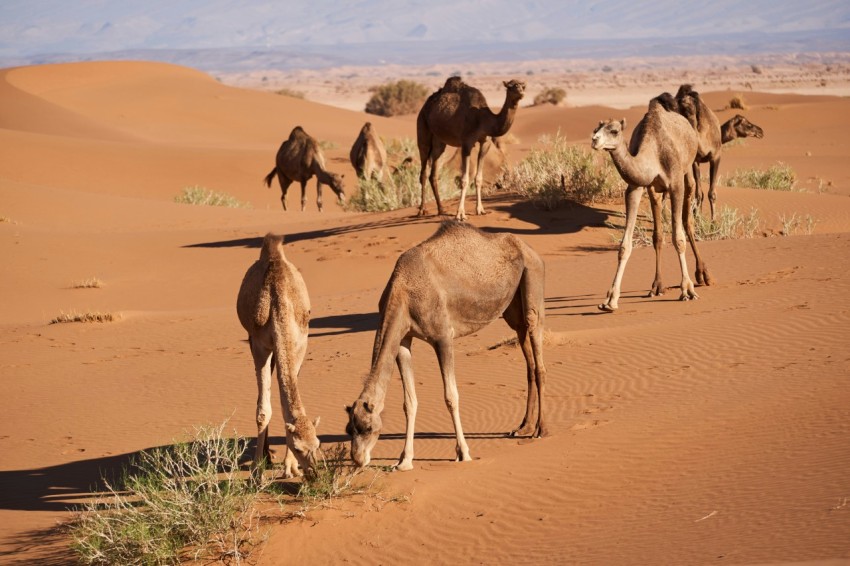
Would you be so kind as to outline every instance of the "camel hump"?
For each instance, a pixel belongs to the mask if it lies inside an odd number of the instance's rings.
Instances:
[[[442,89],[445,92],[457,92],[461,90],[465,86],[465,84],[460,76],[451,76],[446,80]]]
[[[669,112],[676,112],[678,108],[677,100],[668,92],[665,92],[650,100],[650,110],[659,106]]]
[[[692,84],[682,84],[677,91],[676,96],[677,99],[680,99],[686,96],[699,96],[699,93],[694,90]]]
[[[291,132],[289,138],[291,140],[295,140],[301,138],[305,138],[305,137],[309,138],[309,136],[303,128],[299,125],[294,127]]]

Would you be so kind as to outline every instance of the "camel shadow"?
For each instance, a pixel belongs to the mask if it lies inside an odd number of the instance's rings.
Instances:
[[[563,206],[551,211],[542,210],[529,200],[519,199],[513,195],[501,195],[486,199],[486,203],[490,209],[508,214],[513,218],[529,224],[534,224],[538,228],[490,227],[481,227],[482,231],[494,233],[510,233],[520,235],[553,235],[575,233],[586,227],[604,227],[611,212],[587,206],[573,201],[566,201]]]
[[[379,314],[377,311],[370,313],[364,313],[335,315],[310,319],[310,337],[315,337],[330,336],[369,331],[374,331],[378,329]],[[315,329],[336,329],[323,332],[315,332]]]

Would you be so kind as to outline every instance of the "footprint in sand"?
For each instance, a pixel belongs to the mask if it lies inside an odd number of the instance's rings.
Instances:
[[[611,423],[608,420],[594,419],[595,420],[578,422],[572,425],[569,430],[573,431],[577,431],[605,425]]]

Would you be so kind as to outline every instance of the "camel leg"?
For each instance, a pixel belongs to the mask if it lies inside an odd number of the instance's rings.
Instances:
[[[317,207],[319,212],[323,212],[322,193],[322,189],[323,185],[322,182],[317,179]]]
[[[704,200],[704,195],[701,186],[699,163],[695,161],[692,166],[692,170],[694,181],[694,191],[696,207],[701,213]]]
[[[465,204],[465,199],[469,184],[469,163],[471,151],[471,146],[461,146],[461,191],[460,198],[456,215],[456,220],[466,221]]]
[[[682,272],[681,293],[680,300],[687,300],[699,298],[694,289],[694,285],[688,274],[686,255],[685,231],[683,225],[685,198],[685,189],[682,185],[685,181],[686,176],[683,176],[678,185],[671,188],[670,192],[673,239],[674,246],[679,257],[680,267]]]
[[[433,167],[433,165],[430,161],[430,155],[431,147],[420,144],[419,148],[420,152],[420,163],[421,163],[419,180],[421,188],[421,199],[419,212],[419,216],[423,216],[427,214],[425,205],[426,187],[426,181],[428,176],[429,166]]]
[[[287,192],[289,187],[293,181],[278,171],[278,177],[279,183],[281,187],[281,198],[280,198],[284,211],[287,211],[286,198]]]
[[[614,280],[610,289],[607,295],[606,302],[599,305],[598,309],[608,312],[612,312],[618,308],[622,277],[633,246],[632,240],[639,206],[644,187],[640,187],[629,185],[626,190],[625,196],[626,216],[626,224],[623,237],[618,254],[618,265]]]
[[[445,149],[446,145],[438,140],[435,140],[432,146],[431,155],[431,167],[429,179],[432,190],[438,210],[437,214],[442,215],[446,214],[441,202],[439,187],[439,173],[441,165],[440,161]]]
[[[477,199],[476,208],[476,214],[480,215],[485,214],[485,211],[482,202],[483,176],[483,164],[484,158],[491,147],[492,143],[488,138],[484,143],[480,144],[477,162],[475,181]]]
[[[647,296],[651,297],[663,295],[664,289],[661,276],[661,257],[664,237],[663,234],[662,197],[654,188],[648,187],[647,194],[650,202],[653,221],[653,245],[656,256],[656,267],[654,280]]]
[[[469,453],[469,449],[464,437],[460,418],[459,405],[459,397],[454,370],[453,347],[451,338],[444,338],[434,342],[434,347],[437,354],[444,385],[444,394],[446,405],[452,417],[457,443],[456,449],[457,461],[468,461],[472,459]]]
[[[306,206],[306,181],[302,181],[300,182],[301,192],[301,209],[302,213],[305,210]]]
[[[720,162],[720,157],[715,157],[710,163],[710,185],[708,193],[708,197],[710,209],[711,219],[713,222],[715,218],[716,192],[716,183]]]
[[[519,426],[508,434],[510,436],[525,436],[530,435],[534,432],[531,426],[537,395],[535,380],[535,371],[534,358],[528,328],[523,319],[522,295],[518,290],[508,307],[503,314],[504,321],[517,333],[517,338],[526,362],[527,376],[527,398],[525,414]]]
[[[549,434],[545,421],[543,407],[546,371],[543,359],[543,335],[545,310],[544,281],[544,268],[541,261],[539,266],[528,265],[521,280],[520,289],[523,295],[523,310],[524,322],[530,336],[534,367],[535,382],[537,391],[537,425],[532,437],[543,437]]]
[[[249,338],[250,347],[254,361],[258,390],[256,417],[258,432],[256,449],[252,469],[261,468],[272,463],[268,439],[268,430],[272,415],[271,398],[271,387],[273,355],[271,350],[264,348],[253,340]]]
[[[412,361],[412,337],[405,337],[401,342],[396,361],[401,375],[404,395],[403,407],[406,419],[406,434],[404,448],[394,469],[403,471],[411,470],[413,466],[414,450],[413,446],[414,440],[415,419],[418,405],[415,389]]]
[[[685,201],[683,207],[683,223],[686,235],[695,258],[696,267],[695,270],[695,279],[697,285],[711,285],[712,281],[708,270],[698,250],[694,233],[694,212],[691,206],[693,196],[693,183],[692,179],[689,175],[685,180]]]

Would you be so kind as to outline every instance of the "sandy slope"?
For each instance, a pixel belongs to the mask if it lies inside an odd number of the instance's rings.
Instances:
[[[655,265],[651,249],[637,249],[626,273],[621,311],[611,316],[596,312],[614,271],[613,230],[604,226],[622,206],[568,207],[545,213],[506,195],[489,198],[490,215],[470,219],[477,226],[518,233],[547,261],[547,408],[553,436],[531,442],[501,436],[521,420],[524,384],[521,353],[511,345],[489,349],[511,335],[501,322],[456,343],[462,418],[475,462],[453,464],[453,436],[434,357],[424,343],[414,347],[419,401],[416,470],[382,478],[383,496],[350,500],[270,529],[260,564],[392,563],[763,563],[848,560],[850,465],[847,339],[850,334],[850,290],[844,273],[850,250],[850,172],[846,157],[850,101],[844,98],[750,94],[747,116],[764,128],[767,137],[727,149],[722,171],[788,162],[809,192],[787,193],[720,187],[719,202],[744,210],[755,206],[773,233],[792,212],[817,219],[814,235],[703,243],[702,249],[718,285],[699,289],[700,301],[679,304],[673,288],[663,298],[644,299]],[[414,137],[411,117],[383,119],[274,95],[226,87],[193,70],[150,63],[90,63],[5,70],[0,77],[0,218],[0,313],[0,562],[67,562],[66,540],[50,527],[68,518],[67,506],[85,498],[103,471],[118,470],[129,453],[169,443],[194,425],[229,420],[240,434],[252,435],[255,391],[251,362],[234,307],[237,287],[267,230],[287,233],[287,255],[303,272],[313,303],[310,349],[302,374],[302,393],[310,414],[321,415],[323,442],[344,441],[344,405],[356,397],[369,364],[377,300],[398,254],[433,233],[438,220],[413,218],[411,209],[384,214],[346,214],[333,203],[317,214],[311,181],[306,213],[280,211],[277,190],[261,186],[278,145],[296,123],[337,146],[328,151],[331,169],[353,176],[346,154],[362,123],[370,118],[385,137]],[[585,144],[597,120],[623,114],[633,126],[642,112],[598,107],[521,109],[508,158],[518,160],[544,135],[560,130],[568,139]],[[394,377],[384,414],[385,434],[372,455],[380,465],[393,463],[402,445],[401,385]],[[206,186],[254,203],[252,209],[192,207],[171,200],[186,185]],[[99,325],[47,325],[50,318],[70,309],[121,313],[121,321]],[[678,281],[673,253],[667,248],[663,264],[668,285]],[[73,289],[74,282],[95,276],[105,282],[101,289]],[[711,107],[721,109],[729,93],[707,93]],[[385,501],[400,494],[410,497],[407,503]]]

